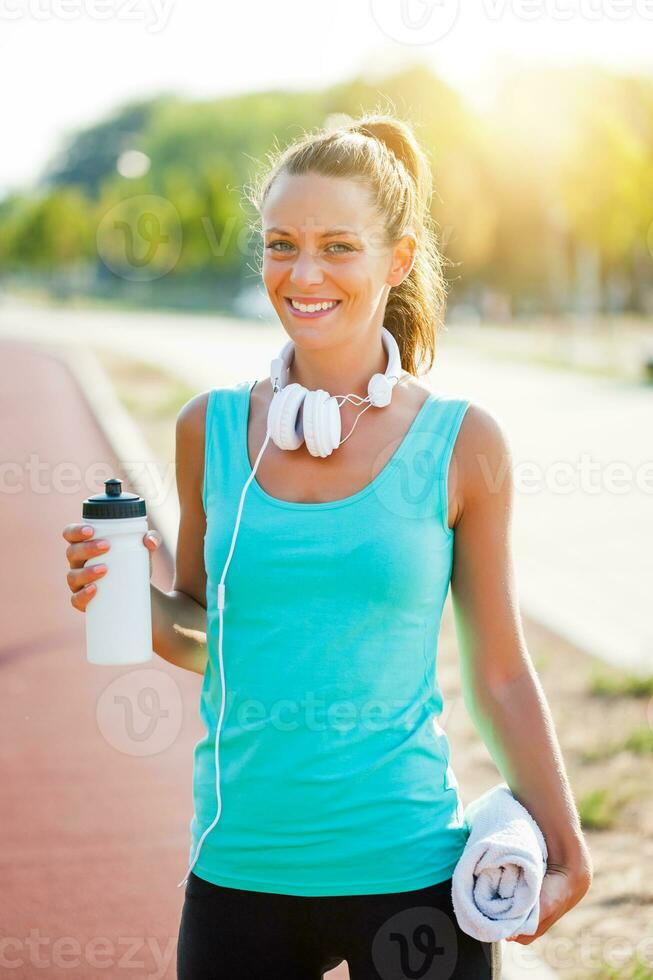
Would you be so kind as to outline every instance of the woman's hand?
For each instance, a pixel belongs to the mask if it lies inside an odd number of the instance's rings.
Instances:
[[[528,945],[541,936],[560,918],[580,901],[589,889],[593,876],[591,863],[588,855],[578,871],[566,866],[549,863],[542,884],[540,894],[540,913],[538,927],[533,935],[516,934],[506,940]]]
[[[93,529],[88,535],[83,532],[84,523],[73,523],[66,526],[61,534],[69,544],[65,552],[70,568],[67,574],[67,583],[72,593],[70,602],[77,611],[85,612],[97,589],[96,582],[102,579],[107,573],[107,566],[85,564],[89,559],[107,553],[110,549],[110,541],[101,538],[95,539]],[[150,578],[152,574],[152,555],[162,542],[158,531],[151,530],[144,535],[143,542],[149,553]]]

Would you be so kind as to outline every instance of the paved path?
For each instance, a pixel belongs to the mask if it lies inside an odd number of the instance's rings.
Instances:
[[[651,389],[544,368],[504,363],[491,357],[456,348],[454,331],[441,339],[437,365],[429,379],[430,386],[466,396],[492,410],[504,424],[513,453],[517,483],[515,499],[514,546],[520,601],[525,611],[593,653],[616,665],[651,671],[653,667],[653,629],[649,609],[653,580],[653,393]],[[135,313],[0,307],[0,335],[36,337],[79,345],[81,338],[96,348],[118,349],[170,369],[199,390],[247,377],[266,375],[270,359],[286,337],[279,324],[247,324],[214,317],[183,314]],[[584,454],[589,468],[583,477]]]
[[[0,738],[3,778],[0,914],[0,934],[4,940],[0,973],[17,978],[174,978],[176,945],[183,890],[175,886],[185,872],[191,811],[190,786],[193,745],[201,733],[196,707],[201,678],[170,666],[155,655],[151,663],[126,669],[87,664],[83,615],[70,606],[63,526],[81,518],[81,500],[103,487],[84,478],[88,467],[101,462],[118,474],[117,464],[63,363],[18,343],[0,342],[0,386],[2,490],[0,501],[2,636],[0,643],[1,722]],[[163,589],[172,587],[172,565],[164,553],[155,556],[153,581]],[[141,711],[137,697],[147,694]]]
[[[445,356],[447,385],[491,409],[502,422],[511,446],[515,475],[514,548],[520,597],[523,606],[533,616],[573,642],[615,665],[653,672],[653,621],[649,612],[653,585],[653,388],[590,377],[586,375],[472,357],[452,350]]]

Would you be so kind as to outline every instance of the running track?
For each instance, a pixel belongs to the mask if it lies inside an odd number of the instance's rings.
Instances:
[[[3,778],[0,927],[3,939],[0,974],[16,978],[101,977],[175,978],[176,939],[184,889],[175,887],[185,873],[193,743],[201,734],[196,708],[201,678],[172,667],[155,655],[151,664],[127,668],[94,666],[86,662],[84,616],[70,605],[63,528],[67,522],[80,520],[82,499],[103,489],[101,481],[85,484],[84,475],[91,464],[106,463],[120,477],[118,465],[63,362],[17,341],[0,344],[2,494],[0,498],[2,629],[0,660],[3,705],[0,735]],[[100,697],[106,686],[131,674],[133,695],[151,678],[162,677],[161,692],[176,714],[166,735],[137,740],[147,730],[135,714],[126,734],[126,702]],[[155,555],[153,580],[160,588],[171,589],[173,570],[169,555]],[[136,732],[135,752],[130,750],[129,731]]]

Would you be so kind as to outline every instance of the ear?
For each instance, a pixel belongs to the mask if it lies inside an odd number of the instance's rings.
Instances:
[[[393,251],[391,266],[386,280],[390,286],[398,286],[410,273],[414,264],[417,248],[417,239],[414,233],[409,230],[395,245]]]

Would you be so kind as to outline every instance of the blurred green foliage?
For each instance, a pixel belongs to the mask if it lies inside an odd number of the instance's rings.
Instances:
[[[511,313],[560,312],[593,295],[596,310],[653,311],[653,80],[615,75],[595,68],[533,69],[505,82],[491,110],[480,115],[426,67],[417,65],[372,84],[358,77],[320,91],[269,91],[192,103],[170,94],[124,106],[107,119],[73,135],[49,165],[36,190],[12,194],[0,202],[0,268],[5,272],[58,275],[75,269],[75,285],[122,278],[98,246],[97,233],[103,219],[119,202],[142,195],[158,195],[176,208],[181,231],[179,256],[157,289],[137,283],[152,301],[177,285],[206,283],[209,300],[213,289],[231,294],[257,279],[260,242],[249,226],[255,217],[242,192],[265,164],[268,151],[322,125],[335,113],[356,114],[385,105],[414,124],[417,137],[430,155],[434,177],[432,209],[446,258],[450,297],[473,304],[488,289],[507,298]],[[119,154],[134,148],[150,158],[149,171],[139,178],[122,177],[116,167]]]

